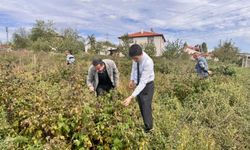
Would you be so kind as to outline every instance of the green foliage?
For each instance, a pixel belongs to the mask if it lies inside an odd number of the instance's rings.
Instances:
[[[100,52],[98,50],[100,49],[96,49],[96,39],[93,33],[92,35],[88,35],[87,39],[88,41],[89,46],[90,44],[90,52],[95,52],[93,53],[97,54]]]
[[[214,52],[213,51],[215,57],[219,58],[220,61],[224,62],[233,63],[237,63],[239,58],[238,59],[237,53],[239,52],[239,48],[235,46],[235,44],[230,40],[231,41],[227,41],[221,42],[219,43],[218,47],[215,47]]]
[[[50,45],[49,47],[50,43],[50,42],[43,38],[38,38],[36,41],[32,42],[31,48],[36,51],[48,51],[46,52],[50,51]]]
[[[36,22],[31,30],[30,38],[32,41],[36,41],[40,38],[45,38],[43,39],[49,40],[56,35],[55,31],[54,24],[52,21],[48,21],[46,22],[42,20],[36,20]]]
[[[14,46],[13,44],[14,49],[20,49],[28,47],[30,43],[30,40],[29,40],[27,31],[23,28],[19,28],[21,29],[16,30],[14,34],[13,35],[13,40]]]
[[[122,40],[122,44],[118,46],[119,51],[125,56],[128,57],[128,53],[131,41],[128,35],[129,34],[125,34],[119,38]]]
[[[208,50],[207,45],[204,41],[201,46],[201,51],[204,53],[208,52]]]
[[[148,43],[146,44],[142,44],[141,46],[146,53],[150,56],[152,57],[156,55],[156,48],[154,44],[152,43]]]
[[[228,66],[222,65],[224,66],[219,66],[214,69],[211,69],[215,72],[214,73],[225,75],[231,76],[235,76],[236,74],[236,72],[234,68],[230,66],[226,65]]]
[[[163,53],[163,57],[167,58],[168,59],[174,59],[180,57],[182,53],[183,44],[181,40],[178,39],[174,41],[169,41],[168,39],[167,43],[167,47],[166,45],[165,50]]]
[[[219,70],[213,69],[214,75],[205,80],[200,80],[194,71],[195,62],[188,60],[155,58],[155,93],[153,101],[154,131],[150,134],[145,134],[142,129],[143,124],[137,103],[134,101],[126,108],[121,105],[121,101],[131,93],[126,87],[129,80],[131,62],[124,58],[120,58],[115,61],[121,73],[121,86],[116,90],[101,97],[96,98],[94,94],[89,92],[85,82],[88,68],[92,57],[88,55],[76,55],[78,63],[72,66],[65,66],[63,54],[52,54],[43,52],[35,53],[19,51],[7,53],[1,52],[0,71],[0,149],[99,149],[185,149],[250,149],[249,124],[249,104],[250,90],[249,70],[232,66],[223,68],[224,72],[220,74]],[[236,72],[237,76],[232,76],[232,69]]]
[[[52,50],[55,51],[63,52],[67,50],[71,50],[74,53],[78,53],[79,51],[83,51],[85,46],[84,43],[84,39],[80,37],[78,32],[75,30],[71,28],[67,28],[63,30],[61,35],[59,35],[54,27],[54,23],[52,21],[48,21],[46,22],[42,20],[37,20],[30,32],[28,35],[28,33],[25,29],[21,28],[14,33],[13,36],[13,45],[14,49],[23,49],[21,48],[31,49],[35,51],[45,51],[47,52]]]

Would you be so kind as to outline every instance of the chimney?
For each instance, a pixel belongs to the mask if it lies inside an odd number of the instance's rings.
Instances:
[[[150,28],[150,31],[153,32],[154,32],[153,28]]]
[[[141,30],[141,34],[145,33],[144,32],[142,28]]]

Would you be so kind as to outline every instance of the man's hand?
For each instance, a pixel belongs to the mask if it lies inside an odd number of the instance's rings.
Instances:
[[[134,96],[129,96],[129,97],[122,102],[122,103],[124,106],[128,106],[130,103],[133,97]]]
[[[135,82],[132,80],[129,82],[129,87],[130,89],[134,89],[136,86]]]
[[[89,89],[92,93],[93,92],[95,91],[93,86],[90,86]]]

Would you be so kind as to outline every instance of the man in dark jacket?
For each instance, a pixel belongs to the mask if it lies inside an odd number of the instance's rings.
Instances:
[[[205,58],[206,57],[204,57],[200,54],[199,53],[195,53],[193,56],[193,58],[197,60],[197,65],[196,63],[195,69],[197,73],[200,77],[201,78],[207,78],[209,75],[208,64]]]

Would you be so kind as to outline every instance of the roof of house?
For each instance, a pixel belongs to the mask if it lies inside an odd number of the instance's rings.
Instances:
[[[131,33],[133,34],[128,34],[129,39],[130,38],[143,37],[150,37],[161,36],[163,39],[165,43],[166,41],[166,40],[163,34],[161,34],[153,32],[141,31],[142,32]]]
[[[189,46],[186,47],[188,48],[199,52],[201,50],[197,47]]]
[[[0,49],[5,49],[10,48],[10,46],[5,44],[1,45],[0,43]]]

